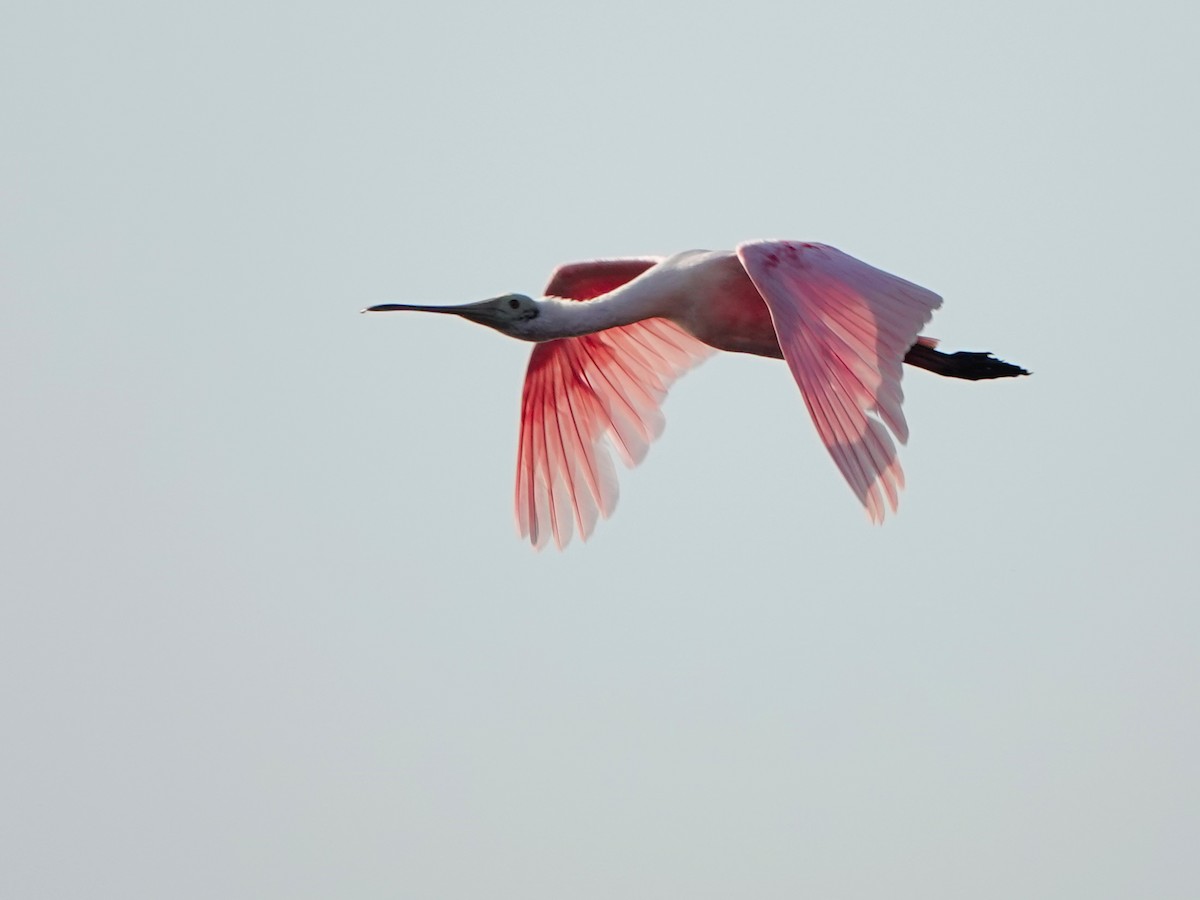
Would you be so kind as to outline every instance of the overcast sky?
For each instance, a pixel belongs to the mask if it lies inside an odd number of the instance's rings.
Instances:
[[[698,3],[242,3],[7,3],[0,17],[0,460],[0,896],[16,898],[914,898],[1193,898],[1200,895],[1200,621],[1196,373],[1200,30],[1192,3]],[[459,302],[540,288],[560,261],[732,246],[758,236],[824,241],[945,296],[928,331],[950,349],[990,350],[1035,372],[1029,379],[974,384],[907,372],[907,487],[898,515],[873,528],[822,447],[784,364],[720,355],[680,380],[664,406],[669,426],[590,543],[537,553],[516,538],[511,507],[519,392],[529,346],[449,317],[358,316],[363,305],[391,301]]]

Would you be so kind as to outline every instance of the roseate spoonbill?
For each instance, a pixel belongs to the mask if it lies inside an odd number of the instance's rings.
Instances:
[[[823,443],[873,522],[882,522],[887,504],[895,512],[904,477],[890,433],[904,443],[908,437],[900,385],[903,362],[949,377],[977,380],[1029,374],[1023,369],[981,352],[944,353],[919,333],[942,302],[938,295],[823,244],[786,241],[755,241],[741,244],[734,252],[687,251],[667,258],[606,259],[562,265],[554,272],[540,300],[518,293],[458,306],[387,304],[373,306],[363,312],[407,310],[453,314],[536,344],[528,365],[522,397],[515,497],[518,530],[539,549],[551,535],[560,549],[569,541],[575,526],[584,540],[615,507],[618,489],[606,438],[629,467],[638,464],[664,425],[659,407],[674,379],[718,349],[786,360]]]

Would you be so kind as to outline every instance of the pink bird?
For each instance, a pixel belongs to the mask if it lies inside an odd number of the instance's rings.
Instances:
[[[883,521],[887,505],[895,512],[904,479],[892,435],[905,444],[909,433],[902,409],[902,362],[950,377],[976,380],[1029,374],[1024,369],[979,352],[941,353],[933,340],[918,335],[942,301],[935,293],[878,269],[824,244],[753,240],[731,252],[687,251],[670,257],[599,260],[563,265],[554,272],[541,300],[517,293],[459,306],[380,304],[363,312],[409,310],[454,314],[536,344],[528,365],[522,397],[515,498],[518,530],[540,549],[551,535],[561,549],[576,530],[586,540],[600,516],[608,517],[616,505],[618,489],[609,443],[630,468],[640,462],[664,426],[660,406],[673,380],[718,349],[786,360],[820,437],[873,523]]]

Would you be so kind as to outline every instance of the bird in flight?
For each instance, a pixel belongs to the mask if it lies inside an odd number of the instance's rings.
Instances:
[[[559,266],[539,300],[518,293],[458,306],[387,304],[373,306],[363,312],[416,311],[452,314],[535,344],[527,369],[522,397],[515,497],[517,529],[539,549],[551,536],[561,549],[577,530],[583,540],[614,510],[618,492],[610,445],[630,468],[640,462],[664,425],[660,407],[672,381],[718,349],[786,360],[824,445],[873,522],[882,522],[887,506],[895,512],[904,479],[892,436],[905,444],[909,433],[902,409],[902,362],[948,377],[975,380],[1027,375],[1027,370],[979,352],[943,353],[921,331],[943,300],[936,294],[821,243],[753,240],[730,252],[688,251],[665,258],[602,259]]]

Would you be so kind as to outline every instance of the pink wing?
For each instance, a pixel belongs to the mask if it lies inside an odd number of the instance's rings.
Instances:
[[[900,384],[903,357],[942,300],[938,295],[822,244],[782,242],[743,243],[736,251],[746,270],[767,303],[781,348],[823,442],[874,522],[881,522],[885,515],[884,496],[894,512],[905,480],[889,430],[904,444],[909,434],[901,407],[903,396]]]
[[[554,271],[545,290],[545,295],[582,301],[592,299],[614,290],[638,276],[661,261],[661,257],[645,257],[586,261],[561,265]]]
[[[629,467],[639,463],[664,426],[659,407],[674,379],[714,351],[665,319],[651,319],[590,335],[541,343],[533,351],[524,382],[515,497],[518,530],[540,549],[551,535],[560,549],[569,541],[576,527],[584,540],[590,535],[599,516],[608,517],[616,506],[618,490],[614,467],[605,440],[606,435]],[[554,272],[546,294],[584,300],[609,292],[654,265],[657,260],[613,260],[566,265]]]

